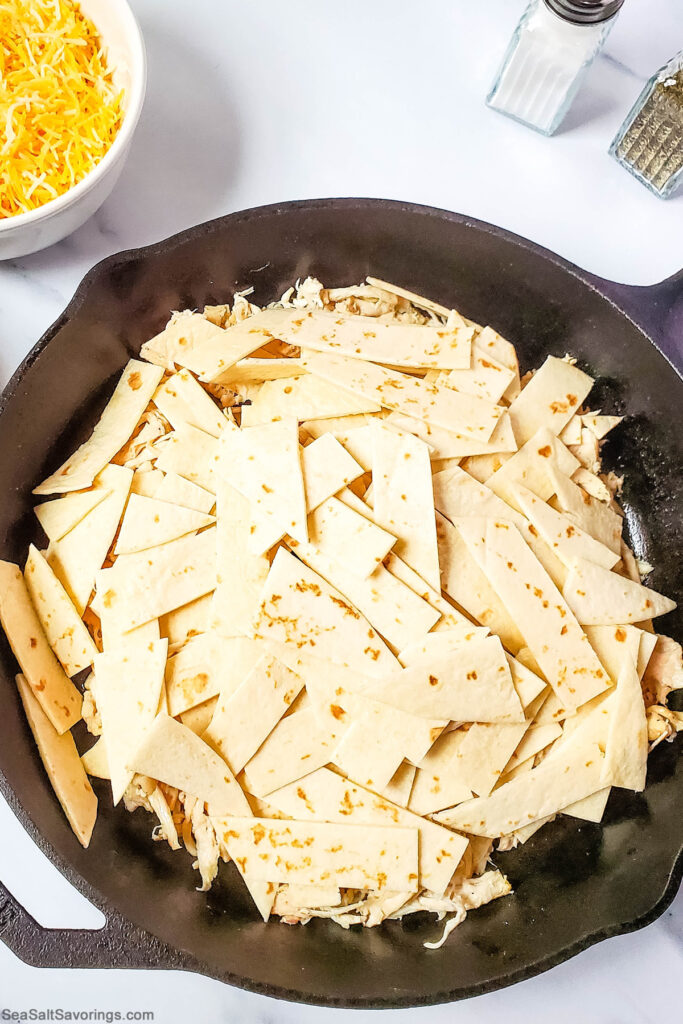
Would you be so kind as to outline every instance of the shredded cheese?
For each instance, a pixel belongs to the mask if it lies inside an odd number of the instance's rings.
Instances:
[[[0,219],[35,209],[67,191],[91,171],[110,147],[122,122],[122,93],[116,89],[106,63],[101,40],[92,22],[84,16],[78,5],[67,0],[0,0]]]

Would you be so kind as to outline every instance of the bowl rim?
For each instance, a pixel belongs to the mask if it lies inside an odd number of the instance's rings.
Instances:
[[[92,190],[124,154],[139,120],[146,91],[147,65],[145,42],[140,25],[127,0],[113,0],[112,7],[118,10],[128,38],[131,74],[131,81],[128,100],[121,125],[111,145],[99,162],[78,182],[65,192],[35,209],[0,219],[0,235],[18,233],[21,229],[52,218],[76,203]]]

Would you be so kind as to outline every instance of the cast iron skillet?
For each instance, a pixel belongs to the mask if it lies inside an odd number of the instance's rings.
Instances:
[[[210,222],[153,246],[108,258],[87,275],[65,312],[38,343],[12,379],[2,401],[0,424],[0,556],[21,561],[36,530],[30,490],[87,435],[126,359],[165,324],[169,310],[220,302],[238,288],[254,285],[256,302],[271,300],[295,279],[311,273],[336,286],[356,283],[368,273],[404,285],[493,326],[517,345],[524,368],[539,365],[546,354],[571,352],[598,380],[594,404],[629,416],[605,449],[608,466],[627,472],[624,499],[633,544],[656,566],[651,584],[680,600],[683,595],[677,569],[683,548],[680,514],[683,479],[679,424],[683,393],[680,378],[653,341],[675,358],[675,340],[683,322],[683,274],[649,289],[626,288],[593,278],[536,245],[494,227],[440,210],[384,201],[334,200],[286,204],[247,211]],[[440,951],[426,951],[421,944],[441,933],[433,918],[388,923],[377,929],[344,931],[320,920],[298,928],[261,924],[230,865],[209,894],[198,894],[189,856],[150,842],[151,820],[144,812],[113,811],[106,784],[98,787],[100,814],[89,851],[78,846],[48,785],[21,711],[13,679],[15,665],[3,638],[0,653],[0,787],[31,836],[71,882],[105,913],[108,924],[99,932],[42,929],[3,889],[0,893],[0,933],[11,949],[26,961],[40,966],[181,968],[273,996],[333,1006],[402,1007],[456,999],[500,988],[542,972],[606,937],[644,926],[665,911],[681,880],[683,774],[679,743],[661,745],[652,756],[644,794],[613,791],[602,826],[562,817],[517,851],[499,857],[516,893],[471,914]],[[676,634],[681,620],[672,614],[660,629]]]

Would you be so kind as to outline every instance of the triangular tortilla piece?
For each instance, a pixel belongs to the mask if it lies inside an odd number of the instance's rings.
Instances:
[[[562,726],[558,723],[547,723],[543,724],[533,724],[526,730],[505,766],[505,773],[509,772],[542,751],[562,735]]]
[[[610,702],[609,725],[602,779],[602,783],[641,792],[645,787],[647,769],[648,733],[642,690],[635,665],[630,657],[625,655],[615,691]]]
[[[386,369],[376,364],[325,354],[311,354],[303,360],[309,373],[345,388],[385,407],[427,421],[481,441],[488,441],[499,418],[504,412],[503,408],[480,398],[454,391],[450,388],[427,383],[416,377]]]
[[[608,676],[567,604],[540,563],[513,524],[489,519],[486,535],[487,572],[489,579],[516,622],[549,684],[567,709],[574,709],[604,690],[608,684]]]
[[[426,310],[434,314],[438,317],[448,318],[453,311],[448,308],[426,297],[417,294],[401,287],[374,277],[367,276],[366,281],[370,285],[405,299],[420,309]]]
[[[160,368],[135,360],[130,360],[125,368],[121,377],[91,436],[61,467],[34,489],[33,494],[62,493],[81,490],[88,487],[130,437],[161,379],[162,372]]]
[[[302,449],[301,458],[307,509],[309,514],[327,499],[363,474],[364,469],[332,434],[324,434]]]
[[[436,325],[420,325],[380,320],[376,317],[320,310],[276,309],[263,311],[251,319],[270,331],[281,340],[307,350],[332,353],[352,358],[410,368],[464,369],[470,365],[473,328]]]
[[[533,717],[530,713],[532,706],[540,695],[546,688],[546,682],[515,657],[507,654],[507,659],[511,672],[513,684],[522,705],[528,717]]]
[[[131,555],[120,556],[113,568],[100,570],[95,577],[99,599],[110,611],[113,624],[123,631],[139,626],[214,590],[216,586],[216,533],[215,526],[195,536],[183,537],[157,548]]]
[[[99,654],[95,660],[95,673],[94,692],[102,722],[102,734],[105,738],[114,806],[118,803],[133,777],[133,771],[127,767],[130,756],[136,749],[156,715],[163,684],[168,642],[160,640],[148,646]]]
[[[221,755],[234,773],[238,774],[263,743],[289,708],[303,687],[305,681],[271,656],[266,655],[259,660],[241,684],[225,702],[219,701],[216,711],[204,736]]]
[[[514,722],[523,719],[523,710],[512,681],[505,653],[498,637],[488,637],[463,644],[456,653],[448,652],[439,656],[428,654],[412,661],[409,666],[378,684],[369,693],[372,698],[424,717],[473,722]]]
[[[581,420],[584,426],[588,428],[595,436],[599,440],[603,439],[608,433],[622,422],[623,416],[603,415],[589,413],[581,416]]]
[[[248,792],[260,797],[266,797],[275,790],[303,778],[329,762],[337,739],[337,734],[319,725],[315,710],[311,707],[286,716],[280,721],[245,767],[244,772],[244,787]],[[340,723],[338,734],[346,728]]]
[[[505,724],[491,724],[475,723],[466,732],[463,740],[456,753],[456,762],[458,775],[475,796],[486,797],[490,795],[508,763],[513,752],[528,729],[529,723],[525,722]]]
[[[213,822],[232,859],[249,878],[279,882],[320,886],[331,879],[341,887],[415,891],[418,886],[418,833],[416,829],[390,827],[342,825],[307,821],[280,821],[269,819],[224,817]]]
[[[48,642],[69,677],[92,665],[98,649],[62,585],[43,556],[34,545],[30,545],[24,576],[28,591]]]
[[[61,735],[74,726],[81,718],[81,694],[67,676],[52,651],[30,598],[21,569],[12,563],[0,561],[0,621],[15,657],[29,686],[54,729]]]
[[[642,682],[644,674],[648,667],[652,656],[658,644],[658,637],[656,633],[651,633],[644,629],[639,630],[640,639],[638,655],[636,661],[638,675]],[[681,672],[679,685],[670,687],[673,689],[680,688],[683,686],[683,672]]]
[[[299,545],[293,548],[300,559],[321,576],[347,600],[343,604],[349,604],[367,620],[392,648],[398,649],[408,643],[422,638],[438,621],[440,613],[399,580],[380,565],[370,577],[364,579],[353,573],[311,544]],[[380,672],[382,655],[377,653],[377,644],[368,644],[370,634],[366,628],[364,634],[368,657],[375,662],[375,672],[366,670],[364,674],[377,676]]]
[[[613,683],[616,683],[622,668],[625,655],[628,655],[636,664],[638,657],[641,631],[630,625],[617,626],[585,626],[584,631],[603,666],[607,671]]]
[[[580,444],[581,440],[582,424],[582,417],[575,413],[563,429],[557,435],[566,446]]]
[[[566,565],[570,566],[575,558],[582,558],[608,569],[612,569],[619,560],[619,556],[608,547],[595,539],[573,523],[571,519],[554,509],[521,484],[512,484],[513,490],[517,504],[544,540]]]
[[[412,569],[392,551],[385,560],[384,564],[387,571],[394,576],[430,605],[441,616],[432,628],[432,633],[457,630],[465,634],[477,629],[468,619],[442,596],[440,589],[434,590]]]
[[[441,375],[437,382],[471,394],[479,395],[496,404],[500,402],[508,388],[512,384],[516,377],[515,371],[505,366],[490,356],[482,354],[476,347],[472,353],[471,367],[461,369],[455,369]]]
[[[443,515],[436,515],[442,590],[477,622],[487,627],[501,638],[502,642],[509,651],[516,653],[525,645],[525,640],[506,608],[471,554],[460,532]]]
[[[228,328],[220,328],[206,320],[198,314],[190,314],[181,326],[181,330],[186,334],[190,333],[190,345],[186,345],[184,351],[173,361],[199,375],[201,380],[208,382],[219,382],[235,363],[251,354],[264,343],[255,331],[250,330],[250,317]],[[159,343],[153,338],[149,344],[151,348],[159,350]],[[203,320],[208,326],[198,323],[193,317]],[[171,325],[166,331],[176,330],[176,325]],[[146,354],[144,346],[142,354]]]
[[[409,809],[419,815],[434,813],[445,808],[450,808],[458,804],[471,799],[472,793],[459,774],[456,753],[466,734],[460,730],[444,734],[438,739],[417,770],[410,798]]]
[[[577,559],[571,569],[563,591],[564,597],[580,623],[587,625],[610,625],[634,623],[668,613],[677,607],[675,602],[651,589],[592,563]]]
[[[87,752],[81,756],[81,762],[87,775],[109,781],[111,779],[106,750],[106,742],[101,735]]]
[[[552,473],[558,471],[569,477],[579,466],[578,460],[560,440],[546,427],[541,427],[521,448],[487,479],[487,486],[508,504],[517,507],[512,487],[512,483],[520,483],[528,488],[542,500],[547,501],[553,493]]]
[[[545,362],[533,375],[522,391],[511,404],[509,410],[517,442],[521,445],[527,441],[542,427],[547,427],[555,436],[564,428],[589,393],[594,382],[592,378],[568,361],[549,355]]]
[[[216,556],[217,584],[212,601],[210,627],[225,636],[244,636],[250,632],[252,622],[257,610],[261,591],[268,574],[269,564],[264,554],[253,554],[249,547],[252,524],[248,499],[232,487],[228,482],[221,478],[216,498],[217,532]]]
[[[163,330],[143,344],[140,356],[173,372],[177,366],[185,366],[192,363],[192,354],[206,343],[220,344],[224,338],[225,332],[200,314],[186,311],[174,315]]]
[[[218,406],[187,369],[182,369],[167,380],[157,389],[153,396],[154,403],[175,430],[184,423],[199,429],[219,438],[226,425],[226,418]]]
[[[228,385],[239,384],[260,383],[271,380],[286,379],[303,375],[305,372],[300,359],[291,357],[277,358],[263,358],[256,356],[240,360],[223,375],[223,383]]]
[[[217,483],[216,477],[219,452],[219,442],[217,438],[186,423],[182,423],[175,431],[163,439],[163,447],[159,446],[159,454],[156,460],[156,467],[166,473],[175,474],[215,495]]]
[[[506,411],[501,415],[488,441],[477,440],[458,432],[455,428],[447,429],[429,421],[421,420],[402,412],[391,411],[384,421],[387,426],[415,435],[430,447],[430,459],[459,458],[503,452],[515,452],[517,448],[509,418]]]
[[[373,424],[373,507],[375,521],[397,538],[395,549],[397,555],[420,575],[435,590],[440,590],[440,579],[432,481],[429,450],[423,442],[411,434],[395,432]]]
[[[178,717],[183,725],[184,725],[197,735],[201,737],[208,726],[214,713],[219,698],[216,696],[181,713]]]
[[[266,381],[250,404],[241,409],[241,426],[252,426],[278,420],[284,417],[294,417],[300,422],[318,419],[379,412],[381,406],[376,401],[367,399],[335,384],[310,375],[306,372],[304,376],[287,380]]]
[[[103,564],[116,534],[128,496],[133,474],[130,469],[110,464],[103,470],[98,479],[111,490],[110,494],[78,523],[76,527],[58,541],[50,544],[47,551],[47,561],[74,604],[79,615],[83,614],[95,584],[96,574]]]
[[[174,473],[166,472],[157,487],[154,494],[148,495],[173,504],[205,513],[210,513],[216,500],[213,493]]]
[[[433,479],[434,502],[436,509],[453,522],[457,519],[472,517],[503,518],[514,522],[521,527],[525,526],[524,516],[514,509],[487,486],[479,482],[464,470],[458,467],[454,467],[434,474]]]
[[[593,794],[573,803],[562,809],[562,813],[574,817],[593,822],[598,823],[602,820],[608,799],[612,788],[608,786],[599,790]]]
[[[255,638],[294,646],[298,649],[353,669],[363,675],[381,677],[399,664],[367,620],[319,575],[281,547],[275,557],[262,592],[253,632]]]
[[[504,338],[490,326],[484,326],[479,329],[474,338],[474,350],[485,357],[493,357],[501,364],[511,369],[515,374],[515,378],[508,387],[503,397],[511,403],[520,391],[520,382],[519,365],[515,346]]]
[[[129,499],[114,550],[115,555],[132,553],[143,551],[202,529],[215,523],[215,517],[164,501],[132,494]]]
[[[368,705],[364,712],[350,724],[333,750],[329,760],[339,768],[345,776],[380,793],[388,784],[403,761],[406,754],[405,740],[401,733],[385,731],[387,715],[380,704]]]
[[[615,553],[620,555],[623,520],[613,509],[590,494],[571,479],[570,476],[550,465],[548,473],[554,498],[553,505],[557,507],[581,528],[599,542],[607,546]]]
[[[207,594],[160,617],[159,622],[159,627],[161,635],[167,638],[170,646],[176,644],[182,644],[193,637],[205,632],[209,627],[212,608],[212,594]]]
[[[392,777],[388,785],[383,788],[380,795],[386,799],[404,808],[408,807],[410,796],[413,786],[417,768],[407,760],[404,760]]]
[[[382,419],[382,413],[377,414],[363,414],[325,419],[307,420],[303,422],[302,429],[313,438],[318,439],[327,436],[332,436],[365,472],[372,470],[372,436],[370,428],[374,421]]]
[[[308,522],[310,543],[328,557],[340,563],[345,570],[365,580],[377,570],[388,553],[396,543],[396,535],[359,514],[335,497],[331,497],[318,506],[310,516]]]
[[[166,689],[170,715],[174,717],[220,693],[227,697],[239,686],[262,653],[255,642],[242,638],[226,638],[214,633],[205,633],[190,640],[168,660],[166,668]]]
[[[129,631],[124,631],[119,628],[119,624],[113,620],[107,608],[99,608],[97,613],[100,619],[102,646],[103,651],[109,651],[136,646],[146,646],[152,642],[158,641],[161,637],[158,619],[153,619]]]
[[[25,714],[51,785],[74,833],[83,847],[88,847],[97,816],[97,800],[80,759],[74,740],[70,732],[58,733],[40,705],[31,687],[23,675],[18,674],[16,680]]]
[[[352,824],[362,826],[384,825],[416,829],[419,833],[419,862],[420,886],[440,894],[446,888],[468,845],[465,838],[438,826],[345,779],[328,769],[322,768],[299,783],[282,788],[269,796],[269,802],[280,811],[298,819]]]
[[[110,492],[103,487],[93,487],[91,490],[71,493],[59,498],[47,501],[35,507],[34,512],[43,530],[50,541],[58,541],[81,521],[92,509],[106,498]]]
[[[208,811],[211,816],[238,812],[247,817],[250,813],[249,805],[241,789],[224,760],[206,743],[188,728],[169,716],[159,714],[146,732],[138,749],[129,756],[130,769],[185,792],[208,804]]]

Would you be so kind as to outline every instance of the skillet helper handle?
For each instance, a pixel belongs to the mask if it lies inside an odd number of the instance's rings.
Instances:
[[[150,934],[127,922],[120,915],[110,914],[104,926],[99,930],[56,928],[43,928],[21,905],[0,881],[0,938],[17,957],[30,966],[56,968],[152,968],[171,969],[186,966],[185,958]]]
[[[683,269],[658,284],[647,286],[631,286],[593,277],[597,287],[610,298],[652,339],[680,373],[683,373]]]

